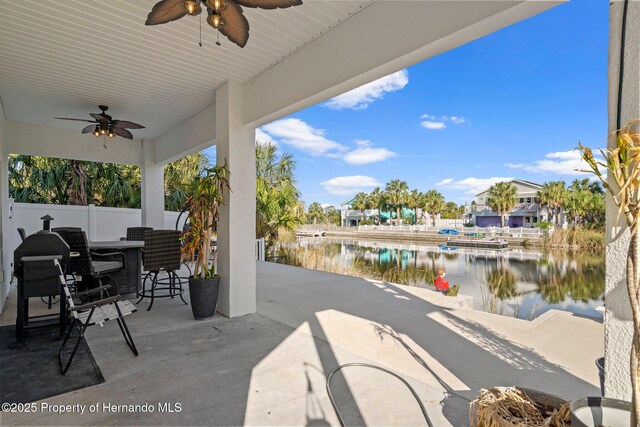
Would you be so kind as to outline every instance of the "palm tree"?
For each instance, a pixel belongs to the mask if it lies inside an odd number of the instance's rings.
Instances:
[[[324,212],[325,222],[329,224],[340,226],[341,224],[341,214],[339,210],[338,210],[333,206],[328,206],[324,208]]]
[[[428,190],[424,195],[424,207],[425,211],[429,214],[432,220],[432,225],[435,226],[436,224],[436,216],[444,211],[445,205],[445,200],[442,194],[436,190]]]
[[[294,172],[296,164],[291,153],[285,152],[278,157],[277,148],[273,143],[266,144],[256,144],[256,233],[258,237],[277,238],[279,228],[293,229],[297,224],[301,223],[303,216],[303,211],[299,200],[300,194],[295,184]]]
[[[459,206],[453,202],[447,202],[442,213],[441,218],[446,219],[457,219],[461,217],[464,213],[464,206]]]
[[[315,226],[318,221],[324,221],[325,214],[323,208],[318,202],[314,202],[309,205],[307,212],[307,217],[308,221],[312,221]]]
[[[558,219],[560,208],[564,206],[566,188],[564,181],[552,181],[544,184],[538,194],[541,204],[548,207],[552,214],[554,224],[558,225]]]
[[[384,199],[388,205],[395,208],[396,212],[396,219],[398,224],[401,224],[400,212],[404,205],[406,204],[409,193],[409,188],[407,183],[398,179],[395,179],[386,184],[384,195]]]
[[[423,193],[414,188],[409,195],[407,205],[409,208],[414,209],[414,223],[418,223],[418,214],[417,212],[418,208],[422,208],[424,205],[423,201],[424,197]]]
[[[489,188],[488,193],[487,205],[494,211],[500,214],[501,223],[501,227],[504,227],[504,216],[516,206],[517,202],[517,188],[510,182],[499,182]]]
[[[73,205],[88,206],[86,193],[87,175],[85,169],[81,161],[77,160],[71,160],[71,167],[67,173],[67,178],[69,181],[69,185],[67,191],[68,197],[68,204]]]
[[[586,179],[574,179],[571,184],[568,188],[568,190],[581,191],[592,191],[591,186],[591,184],[588,178],[584,178]]]
[[[361,217],[359,218],[364,218],[364,210],[367,209],[368,205],[368,198],[367,194],[363,192],[360,192],[356,194],[351,203],[351,208],[355,210],[357,210],[361,212]]]
[[[186,195],[185,190],[190,183],[194,181],[196,177],[201,176],[206,168],[210,166],[208,158],[201,152],[197,152],[165,165],[164,170],[165,210],[178,211],[184,206],[186,199]]]
[[[375,187],[367,196],[367,207],[370,209],[376,209],[378,213],[377,218],[377,223],[381,222],[380,221],[380,214],[383,204],[383,194],[379,187]]]

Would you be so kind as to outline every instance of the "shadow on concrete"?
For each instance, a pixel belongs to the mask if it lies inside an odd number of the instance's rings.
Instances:
[[[466,414],[459,414],[466,406],[454,402],[463,400],[457,394],[469,400],[476,396],[479,389],[502,385],[520,385],[568,398],[597,393],[597,388],[542,357],[533,349],[518,345],[478,323],[461,319],[449,310],[441,308],[407,292],[401,287],[391,284],[279,265],[273,268],[273,276],[268,273],[269,266],[259,266],[261,276],[259,287],[259,299],[272,301],[267,305],[259,304],[259,312],[270,318],[293,326],[309,321],[314,336],[328,342],[332,348],[331,340],[318,322],[316,314],[328,310],[335,310],[380,324],[379,335],[391,337],[406,349],[420,365],[434,376],[449,393],[441,402],[445,407],[443,414],[454,425],[459,425],[463,415],[467,423]],[[398,337],[407,336],[472,390],[456,390],[436,375],[406,342]],[[327,374],[337,363],[333,351],[324,350],[323,367]],[[446,326],[428,316],[436,312],[445,319]],[[357,412],[357,406],[351,409]]]
[[[190,308],[169,299],[158,301],[148,313],[143,306],[128,322],[140,353],[140,357],[134,358],[123,344],[117,328],[106,328],[87,339],[107,380],[104,384],[50,399],[48,403],[107,403],[117,405],[149,403],[182,403],[180,413],[116,413],[100,412],[89,414],[4,414],[7,424],[102,425],[240,425],[246,423],[248,410],[259,410],[264,424],[269,424],[270,408],[263,396],[270,393],[271,400],[282,407],[285,403],[277,400],[282,393],[270,383],[254,384],[256,369],[265,364],[302,325],[308,325],[313,336],[312,344],[318,355],[320,366],[300,363],[299,380],[306,384],[304,395],[300,393],[297,418],[309,425],[328,426],[336,419],[326,399],[326,391],[313,382],[312,375],[325,377],[340,364],[354,361],[345,359],[344,354],[357,356],[357,351],[341,349],[332,339],[333,329],[324,322],[330,310],[364,319],[366,325],[374,323],[379,339],[392,339],[446,391],[439,401],[443,417],[454,426],[468,424],[466,399],[474,399],[479,389],[500,385],[520,385],[568,398],[599,393],[598,389],[540,356],[535,349],[516,344],[479,323],[462,319],[452,310],[443,309],[392,284],[268,263],[258,263],[258,314],[229,319],[218,317],[206,322],[194,322]],[[350,389],[344,377],[336,375],[336,396],[342,414],[349,425],[363,425],[366,417],[353,396],[367,391]],[[436,373],[417,351],[426,352],[469,389],[457,389]],[[267,365],[273,375],[279,376],[281,360],[277,357]],[[422,396],[426,390],[415,390]]]

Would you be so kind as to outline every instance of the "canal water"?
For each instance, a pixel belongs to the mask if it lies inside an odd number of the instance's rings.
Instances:
[[[453,249],[445,246],[360,240],[348,240],[321,238],[304,238],[294,244],[282,245],[271,253],[272,261],[312,268],[325,269],[324,264],[332,267],[327,270],[410,285],[431,288],[438,268],[446,268],[448,282],[460,285],[460,293],[472,296],[475,309],[502,315],[532,320],[552,308],[569,311],[578,315],[602,319],[602,313],[595,309],[603,304],[605,274],[603,254],[572,253],[565,251],[542,252],[516,248],[497,250],[466,248]],[[322,263],[318,262],[317,258],[322,258]]]

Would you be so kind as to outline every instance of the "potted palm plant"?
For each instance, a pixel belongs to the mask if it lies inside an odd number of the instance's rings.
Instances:
[[[204,320],[214,316],[216,309],[220,281],[220,277],[216,271],[216,260],[217,252],[212,252],[214,237],[217,231],[219,207],[224,204],[227,191],[230,191],[229,182],[229,173],[225,163],[204,169],[203,174],[192,183],[189,189],[185,207],[189,213],[189,225],[183,233],[183,245],[182,249],[183,257],[188,261],[194,262],[193,275],[189,277],[189,289],[191,306],[195,320]]]
[[[627,254],[626,279],[628,295],[631,307],[634,330],[631,348],[630,361],[630,371],[632,391],[632,401],[630,407],[631,426],[640,426],[640,305],[639,301],[640,283],[640,234],[640,134],[633,131],[633,126],[638,126],[640,118],[629,123],[624,127],[614,133],[616,138],[616,147],[605,151],[600,150],[605,162],[595,160],[591,149],[582,146],[578,147],[582,157],[589,166],[589,170],[585,171],[594,174],[599,179],[618,207],[618,218],[623,217],[630,230],[630,241]],[[620,402],[605,402],[603,398],[577,401],[576,409],[589,410],[596,405],[595,411],[602,415],[607,407],[613,407],[612,412],[619,411]],[[605,170],[607,175],[602,175]]]

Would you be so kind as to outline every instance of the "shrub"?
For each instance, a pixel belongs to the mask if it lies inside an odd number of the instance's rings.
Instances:
[[[547,230],[551,228],[554,225],[553,222],[549,221],[541,221],[534,224],[534,227],[539,228],[543,230]]]
[[[604,251],[604,232],[601,230],[588,229],[580,227],[574,228],[573,227],[565,230],[561,229],[557,229],[549,236],[543,238],[542,243],[543,247],[554,248],[558,248],[581,249],[589,251]]]

